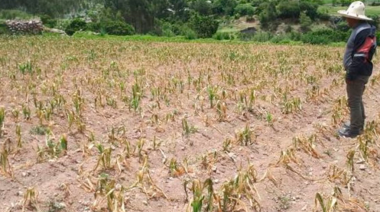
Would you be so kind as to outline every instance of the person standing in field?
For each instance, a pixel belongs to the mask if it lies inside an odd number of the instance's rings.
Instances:
[[[341,10],[337,12],[345,18],[348,25],[353,30],[349,39],[348,40],[344,56],[343,63],[346,73],[346,87],[348,100],[348,104],[350,111],[350,122],[345,123],[342,128],[338,130],[339,136],[353,138],[359,136],[363,131],[366,117],[362,97],[367,83],[372,73],[373,69],[372,58],[376,50],[377,43],[376,42],[376,27],[367,22],[373,20],[365,15],[365,6],[363,2],[359,1],[356,1],[351,4],[347,10]]]

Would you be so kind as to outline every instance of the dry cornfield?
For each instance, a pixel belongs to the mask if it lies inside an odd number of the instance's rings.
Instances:
[[[379,145],[380,115],[378,108],[380,97],[379,59],[375,60],[375,70],[366,90],[367,123],[364,134],[356,139],[339,138],[335,131],[348,117],[346,103],[344,73],[341,63],[344,47],[312,46],[290,46],[259,44],[127,42],[112,40],[95,40],[35,37],[1,37],[0,45],[0,211],[110,211],[114,212],[131,211],[157,212],[166,211],[221,211],[380,211]]]

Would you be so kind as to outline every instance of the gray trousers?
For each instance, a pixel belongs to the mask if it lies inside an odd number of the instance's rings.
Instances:
[[[359,76],[357,79],[348,83],[346,88],[347,90],[348,101],[348,105],[350,109],[350,130],[355,131],[359,131],[364,128],[365,120],[365,111],[362,98],[363,94],[365,90],[365,87],[368,82],[369,78],[369,76]]]

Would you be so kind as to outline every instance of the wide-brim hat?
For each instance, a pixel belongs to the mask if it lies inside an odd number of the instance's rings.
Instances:
[[[351,4],[347,10],[339,10],[338,13],[342,16],[348,18],[360,20],[364,20],[371,21],[372,19],[366,16],[365,13],[365,6],[363,2],[359,1],[356,1],[352,3]]]

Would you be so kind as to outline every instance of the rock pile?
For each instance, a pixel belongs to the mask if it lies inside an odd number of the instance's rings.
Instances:
[[[39,20],[31,20],[27,21],[17,20],[9,20],[5,22],[10,32],[14,34],[41,34],[43,30],[43,25],[41,21]]]

